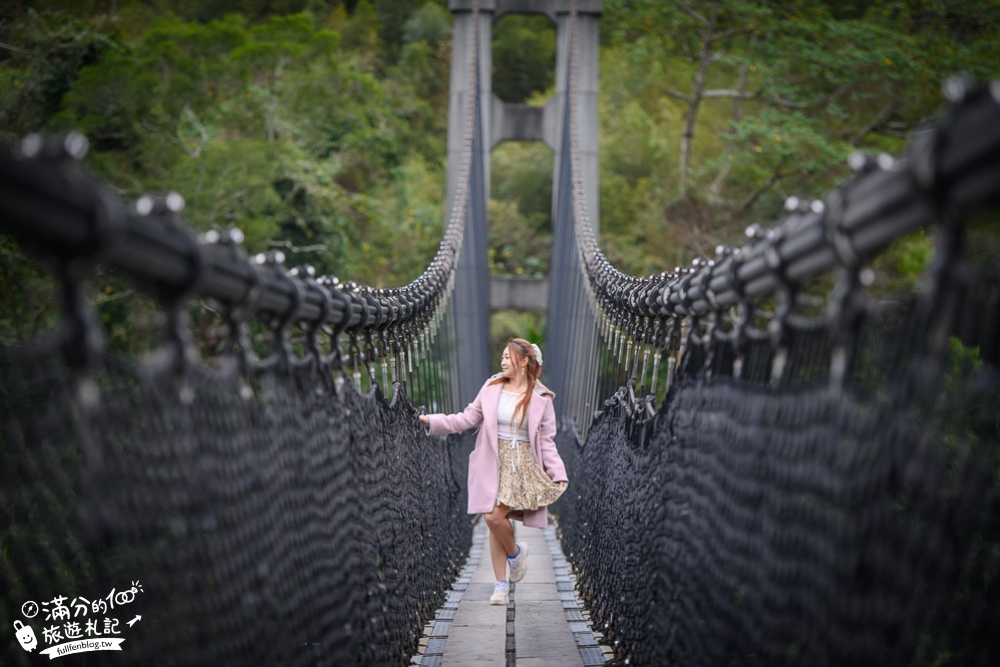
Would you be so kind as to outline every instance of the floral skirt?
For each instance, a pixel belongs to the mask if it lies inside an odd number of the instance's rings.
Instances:
[[[515,510],[533,510],[549,505],[558,499],[566,487],[552,481],[534,459],[530,442],[523,440],[516,441],[499,439],[498,445],[500,480],[497,501]]]

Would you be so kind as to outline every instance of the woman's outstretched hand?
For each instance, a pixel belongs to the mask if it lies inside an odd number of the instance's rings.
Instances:
[[[429,428],[429,420],[428,416],[424,414],[419,414],[418,418],[420,422],[425,428]]]

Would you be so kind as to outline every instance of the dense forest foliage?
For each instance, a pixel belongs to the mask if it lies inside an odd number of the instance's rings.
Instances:
[[[91,142],[89,165],[129,200],[148,192],[179,191],[188,202],[183,217],[199,229],[240,227],[251,252],[281,247],[292,265],[312,263],[320,272],[376,286],[402,285],[419,275],[437,248],[442,229],[451,19],[445,0],[7,0],[0,9],[0,140],[12,142],[33,131],[84,130]],[[957,71],[983,79],[1000,77],[1000,4],[993,0],[748,1],[734,0],[603,0],[600,76],[601,241],[607,255],[621,270],[639,276],[685,264],[722,243],[740,243],[747,224],[778,222],[787,195],[820,196],[848,175],[846,157],[855,150],[898,153],[914,130],[944,107],[939,84]],[[543,275],[548,271],[552,155],[540,144],[504,144],[493,153],[490,266],[495,273]],[[506,16],[495,25],[493,87],[502,100],[542,104],[552,90],[556,31],[543,16]],[[26,337],[51,320],[46,280],[8,237],[0,237],[4,337]],[[929,255],[929,242],[919,234],[900,244],[880,266],[887,281],[911,280]],[[101,285],[101,299],[133,298],[126,283],[110,274]]]

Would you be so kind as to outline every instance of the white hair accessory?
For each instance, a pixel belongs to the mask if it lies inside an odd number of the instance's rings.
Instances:
[[[538,362],[539,366],[542,366],[543,360],[542,354],[540,349],[537,345],[532,343],[531,346],[535,354],[537,362]]]

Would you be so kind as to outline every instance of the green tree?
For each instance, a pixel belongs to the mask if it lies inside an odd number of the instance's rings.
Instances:
[[[553,86],[555,78],[555,31],[550,21],[543,15],[508,15],[501,18],[494,26],[492,84],[494,93],[501,99],[510,103],[524,103],[534,94],[546,91]]]
[[[405,42],[400,53],[398,70],[401,81],[406,81],[420,98],[430,100],[443,109],[447,103],[446,98],[449,77],[451,49],[451,18],[445,10],[436,4],[428,2],[415,12],[406,23],[404,33]]]
[[[516,203],[491,199],[489,208],[490,220],[490,227],[488,236],[490,269],[492,274],[500,274],[524,276],[545,276],[548,272],[549,248],[551,244],[551,231],[539,232],[537,222],[530,217],[526,217],[519,211]]]
[[[412,34],[408,35],[414,29],[410,21],[415,12],[423,12],[427,4],[432,4],[425,0],[371,0],[377,19],[384,61],[388,64],[395,64],[405,41],[413,41]],[[446,2],[441,0],[436,3],[442,7],[446,6]],[[363,4],[369,0],[363,0],[360,4]]]
[[[134,40],[117,41],[96,60],[79,68],[59,102],[60,110],[43,121],[49,129],[76,127],[86,131],[92,142],[91,162],[129,198],[147,191],[178,190],[189,202],[184,216],[198,228],[233,225],[242,228],[252,253],[278,245],[293,261],[314,263],[321,271],[342,274],[357,269],[351,280],[380,282],[389,276],[400,285],[418,276],[441,238],[427,239],[430,223],[421,215],[420,242],[408,246],[424,250],[427,256],[391,262],[391,271],[357,257],[373,234],[388,248],[398,230],[392,212],[439,209],[443,182],[443,118],[418,96],[402,75],[382,80],[364,65],[375,58],[362,50],[344,47],[337,32],[320,27],[309,14],[281,15],[253,24],[237,13],[198,24],[169,16],[157,20]],[[432,197],[421,187],[418,201],[393,202],[406,189],[392,186],[410,169],[403,164],[431,164],[423,172],[441,183]],[[447,36],[433,5],[420,13],[423,26],[413,32],[443,44]],[[1,71],[8,76],[17,68],[5,67]]]
[[[741,242],[742,230],[750,222],[780,219],[783,200],[790,194],[821,196],[846,175],[846,156],[854,150],[899,152],[911,131],[941,107],[940,83],[949,75],[964,70],[984,78],[996,74],[1000,12],[994,3],[877,2],[864,6],[857,3],[752,3],[729,0],[660,3],[650,0],[607,0],[602,21],[602,95],[612,95],[614,113],[602,112],[602,186],[602,214],[611,229],[618,211],[636,211],[633,186],[648,174],[654,184],[640,195],[653,203],[646,211],[662,211],[661,223],[672,226],[689,253],[697,254],[719,242]],[[608,187],[618,174],[625,177],[624,187]]]
[[[405,23],[402,38],[405,43],[410,43],[422,41],[427,43],[436,48],[442,42],[450,38],[451,34],[451,17],[447,10],[439,4],[432,2],[426,2],[413,12]]]
[[[40,14],[31,10],[18,19],[16,31],[0,22],[0,138],[13,142],[28,133],[44,128],[50,119],[59,109],[62,98],[73,86],[82,68],[100,60],[103,55],[120,47],[115,29],[106,21],[89,22],[76,19],[64,14]]]

